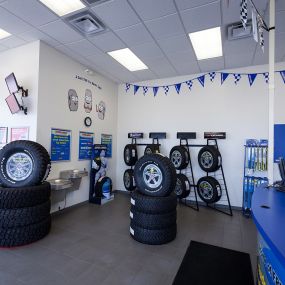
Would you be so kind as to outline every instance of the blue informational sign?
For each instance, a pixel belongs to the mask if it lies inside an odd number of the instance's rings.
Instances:
[[[112,135],[104,134],[102,134],[101,137],[101,144],[103,144],[107,146],[107,149],[105,157],[110,158],[112,157]]]
[[[92,156],[92,152],[94,137],[94,133],[86,132],[80,132],[79,135],[79,160],[91,160]]]
[[[70,160],[71,150],[71,132],[70,130],[56,129],[51,129],[51,161],[55,162],[60,161],[68,161]]]
[[[279,158],[281,157],[285,158],[285,124],[275,124],[274,127],[274,162],[278,162]]]

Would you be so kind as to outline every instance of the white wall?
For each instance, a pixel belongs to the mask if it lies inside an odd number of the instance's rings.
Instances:
[[[109,161],[108,175],[115,181],[116,142],[117,98],[117,85],[97,74],[93,76],[88,76],[84,71],[84,66],[74,61],[68,57],[43,43],[41,43],[40,48],[39,98],[38,111],[38,118],[37,141],[50,150],[50,132],[51,128],[59,128],[72,130],[72,139],[71,162],[64,162],[52,163],[52,170],[49,179],[60,177],[58,173],[62,170],[78,169],[83,170],[85,167],[89,172],[90,168],[90,161],[78,161],[79,135],[79,131],[95,132],[95,143],[100,143],[101,137],[101,133],[113,134],[113,156]],[[70,192],[67,196],[67,207],[84,201],[88,200],[89,190],[89,177],[83,177],[79,191]],[[79,108],[77,112],[69,112],[67,95],[69,89],[76,89],[79,99]],[[93,94],[93,111],[89,114],[85,113],[83,106],[84,102],[85,89],[90,89]],[[96,106],[101,100],[105,101],[107,106],[106,116],[104,121],[99,119],[95,110]],[[100,85],[103,89],[101,90],[75,78],[76,74],[82,76]],[[84,118],[89,115],[93,121],[92,127],[88,128],[84,127]],[[59,206],[62,208],[64,204],[61,200],[59,203],[53,203],[52,210],[57,210]],[[53,201],[60,200],[53,194]]]
[[[30,44],[0,53],[0,98],[1,102],[0,107],[0,126],[9,128],[8,138],[10,139],[10,131],[11,127],[29,127],[29,138],[36,141],[37,119],[38,84],[39,64],[39,42],[35,42]],[[11,73],[14,72],[19,85],[22,86],[29,91],[29,97],[24,99],[25,103],[28,107],[28,115],[26,115],[22,112],[12,115],[4,99],[10,95],[5,82],[5,77]],[[21,96],[17,96],[19,100]]]
[[[118,141],[117,150],[118,154],[117,167],[117,189],[124,189],[122,175],[127,166],[123,162],[123,150],[125,145],[130,142],[127,137],[128,132],[145,132],[145,142],[151,141],[148,137],[148,133],[154,131],[167,132],[167,139],[162,141],[162,153],[169,156],[170,148],[179,143],[176,137],[176,132],[197,132],[197,139],[192,143],[205,143],[203,136],[204,131],[227,131],[227,139],[219,141],[219,145],[222,155],[225,174],[231,201],[234,206],[242,206],[242,187],[244,150],[243,146],[246,138],[254,138],[259,139],[268,137],[268,109],[267,86],[261,76],[257,78],[253,86],[249,87],[248,81],[245,76],[236,87],[232,78],[228,78],[221,87],[219,74],[212,84],[208,78],[204,89],[196,80],[191,92],[184,83],[178,96],[173,86],[166,97],[162,88],[158,92],[157,97],[154,98],[152,90],[144,97],[141,89],[134,97],[133,87],[126,94],[124,85],[119,85],[118,120]],[[166,85],[184,81],[196,77],[196,75],[157,80],[140,83],[137,85]],[[268,70],[267,66],[258,66],[231,71],[234,72],[260,72]],[[196,181],[202,174],[198,166],[196,149],[192,157]],[[282,94],[284,90],[284,84],[277,79],[276,92]],[[141,146],[141,154],[143,149]]]

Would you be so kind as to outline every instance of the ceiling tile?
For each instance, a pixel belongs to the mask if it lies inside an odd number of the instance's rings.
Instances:
[[[104,32],[106,33],[99,34],[93,37],[90,37],[89,40],[96,46],[105,52],[107,52],[115,50],[122,49],[126,47],[124,43],[112,32]]]
[[[38,26],[46,24],[46,23],[54,21],[58,19],[58,17],[49,10],[38,1],[34,0],[10,0],[1,4],[4,8],[8,10],[13,14],[33,25]]]
[[[6,10],[4,8],[0,7],[0,27],[10,33],[14,35],[16,35],[32,29],[33,27],[17,17],[13,15]]]
[[[223,57],[219,57],[217,58],[209,59],[198,61],[198,65],[199,65],[201,72],[205,72],[216,71],[224,69],[225,65],[224,63],[224,59]]]
[[[129,1],[139,15],[144,21],[153,19],[175,13],[176,11],[175,4],[174,6],[173,0],[154,0],[156,1],[150,0],[129,0]]]
[[[181,12],[181,16],[187,32],[189,33],[211,28],[221,26],[221,16],[220,3],[218,2],[214,2],[214,3],[207,5],[191,9],[185,10]]]
[[[161,39],[166,37],[170,37],[183,34],[185,33],[182,24],[178,15],[179,14],[172,14],[170,15],[155,19],[156,20],[146,21],[145,23],[149,30],[156,39]]]
[[[242,39],[229,41],[230,40],[224,40],[223,43],[223,50],[224,54],[229,55],[234,53],[235,54],[243,54],[248,52],[250,53],[254,52],[257,44],[251,36],[250,38],[246,38]]]
[[[26,41],[26,42],[30,42],[38,40],[40,40],[48,44],[48,45],[55,46],[61,45],[59,42],[42,32],[36,29],[32,29],[32,30],[26,32],[19,35],[18,37]]]
[[[168,38],[158,40],[158,43],[159,45],[165,53],[170,53],[182,51],[186,51],[187,50],[192,49],[192,48],[189,37],[187,35],[183,34],[184,35],[180,35]]]
[[[216,0],[190,0],[192,1],[186,0],[175,0],[176,3],[179,10],[184,10],[200,6],[210,4],[208,3],[219,2]]]
[[[278,33],[285,32],[285,11],[281,11],[276,13],[276,33]]]
[[[7,47],[0,45],[0,52],[2,52],[8,49]]]
[[[225,68],[228,69],[243,67],[250,66],[252,65],[252,61],[254,53],[250,53],[238,54],[233,53],[229,55],[225,55]]]
[[[115,32],[127,45],[131,47],[131,46],[138,45],[144,43],[153,41],[152,37],[151,36],[143,24],[137,24],[126,28],[115,31]]]
[[[155,73],[150,70],[140,70],[142,71],[137,71],[134,73],[138,78],[141,81],[148,80],[152,80],[157,78],[157,75]],[[149,91],[150,92],[152,92],[151,88]]]
[[[75,43],[66,44],[67,47],[73,51],[81,55],[82,56],[87,57],[96,54],[102,54],[102,52],[96,47],[88,41],[86,40],[80,40],[82,41],[74,42]]]
[[[150,59],[154,58],[163,57],[163,53],[162,52],[155,42],[150,42],[148,43],[147,43],[132,47],[131,49],[141,60]]]
[[[279,11],[283,10],[284,12],[285,8],[285,1],[281,0],[277,0],[276,3],[276,10]]]
[[[39,29],[53,38],[60,42],[64,44],[74,42],[83,39],[83,37],[77,32],[71,28],[61,20],[56,21],[43,26],[39,27]]]
[[[114,30],[119,29],[139,23],[140,21],[138,17],[127,2],[126,0],[115,0],[111,1],[108,1],[99,5],[95,6],[92,10],[104,23],[106,25]]]
[[[25,44],[27,43],[23,40],[15,36],[11,36],[5,39],[1,40],[0,41],[1,45],[2,45],[8,48],[14,48]]]

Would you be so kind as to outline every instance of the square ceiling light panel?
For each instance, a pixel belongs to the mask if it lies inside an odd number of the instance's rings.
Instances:
[[[40,0],[42,3],[54,12],[59,16],[63,16],[82,9],[86,7],[80,0]]]
[[[8,37],[12,35],[11,34],[2,29],[0,29],[0,40]]]
[[[188,34],[192,43],[197,59],[200,60],[208,59],[217,57],[221,57],[223,54],[222,46],[221,31],[220,27],[215,27],[217,28],[213,28],[200,31]]]
[[[131,71],[135,71],[148,69],[148,67],[133,53],[130,49],[127,48],[118,50],[112,51],[107,53],[122,65],[126,68]]]

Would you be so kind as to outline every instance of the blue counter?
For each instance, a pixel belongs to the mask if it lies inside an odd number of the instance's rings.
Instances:
[[[267,284],[274,285],[281,284],[285,285],[285,193],[277,191],[272,187],[267,188],[265,183],[256,189],[252,198],[252,210],[253,216],[258,232],[258,250],[259,254],[258,273],[259,284],[263,285]]]

